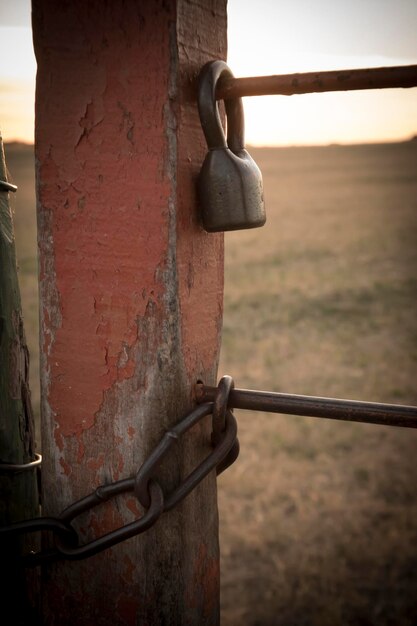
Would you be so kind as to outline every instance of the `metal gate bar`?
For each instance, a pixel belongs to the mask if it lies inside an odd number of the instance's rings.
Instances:
[[[232,79],[228,78],[220,79],[216,94],[217,100],[248,96],[275,95],[288,95],[322,92],[390,88],[408,88],[417,86],[417,65],[375,68],[353,69],[321,72],[299,73],[283,75],[237,78]]]
[[[232,408],[317,417],[401,427],[417,428],[417,407],[405,405],[398,405],[339,399],[279,393],[241,389],[234,389],[230,391],[228,406]],[[210,387],[199,384],[195,388],[198,403],[214,401],[218,392],[218,387]]]

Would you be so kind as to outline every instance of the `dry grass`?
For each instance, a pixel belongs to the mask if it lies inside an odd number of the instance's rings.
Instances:
[[[269,222],[264,229],[226,235],[227,252],[224,327],[221,373],[232,373],[238,386],[298,393],[416,404],[417,306],[417,144],[270,150],[251,150],[263,172]],[[400,429],[295,417],[238,412],[242,450],[240,460],[219,481],[222,558],[222,625],[266,625],[417,624],[417,470],[414,459],[417,449],[415,433]]]
[[[226,276],[223,345],[220,373],[232,373],[238,386],[298,393],[416,404],[417,322],[416,308],[417,264],[417,143],[395,145],[251,150],[264,174],[268,221],[263,229],[226,235]],[[417,440],[414,431],[306,418],[238,412],[242,453],[237,463],[219,479],[222,561],[222,626],[317,625],[415,625],[417,621]],[[38,407],[36,250],[32,154],[9,147],[6,151],[8,166],[20,188],[16,200],[16,228],[25,319],[32,360],[33,396]]]

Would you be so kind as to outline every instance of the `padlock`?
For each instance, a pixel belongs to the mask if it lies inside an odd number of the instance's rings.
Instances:
[[[244,118],[242,98],[226,99],[225,104],[227,123],[227,141],[224,133],[216,100],[216,87],[220,78],[233,78],[232,72],[224,61],[217,60],[206,64],[201,71],[199,81],[198,107],[202,126],[209,150],[202,165],[198,180],[198,192],[203,226],[206,231],[211,232],[226,231],[259,227],[265,223],[266,217],[264,204],[262,175],[258,167],[244,147]]]

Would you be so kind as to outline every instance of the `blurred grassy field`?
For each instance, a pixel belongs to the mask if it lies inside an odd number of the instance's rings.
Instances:
[[[237,386],[314,395],[324,395],[417,405],[417,142],[397,144],[311,148],[251,149],[264,175],[268,222],[263,229],[227,234],[224,328],[220,372],[233,375]],[[412,430],[238,411],[242,456],[219,480],[222,563],[222,626],[317,625],[417,625],[417,434]],[[32,356],[32,376],[38,377],[35,219],[32,151],[6,145],[7,163],[19,190],[15,203],[15,220],[26,328]],[[38,407],[39,393],[33,381],[33,397]]]

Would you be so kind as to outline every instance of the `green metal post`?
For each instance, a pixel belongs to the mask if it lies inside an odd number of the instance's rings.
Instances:
[[[10,465],[30,463],[34,458],[34,424],[28,380],[29,356],[24,333],[16,257],[13,223],[8,191],[4,184],[0,190],[0,526],[39,515],[39,503],[36,470],[22,471],[13,471]],[[28,617],[29,606],[26,574],[19,566],[18,558],[20,550],[31,548],[26,540],[12,541],[8,539],[6,545],[0,545],[1,557],[0,591],[2,614],[12,616],[12,624],[24,624]],[[7,182],[7,172],[2,140],[0,136],[0,181]],[[9,466],[2,469],[2,464]],[[33,592],[33,578],[31,585]]]

